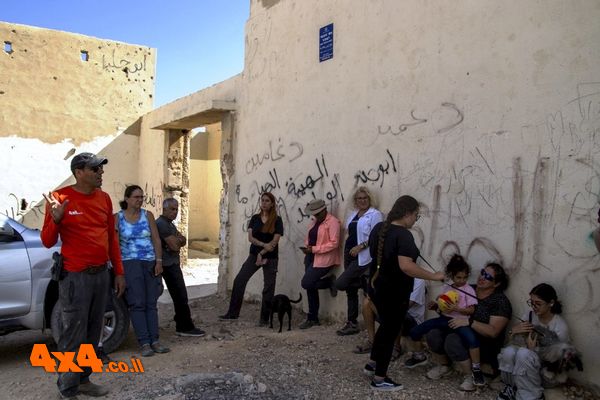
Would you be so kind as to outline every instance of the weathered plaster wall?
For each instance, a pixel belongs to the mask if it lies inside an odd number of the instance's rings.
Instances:
[[[189,238],[200,239],[206,238],[214,242],[218,241],[220,223],[219,212],[219,204],[221,196],[222,184],[220,166],[221,123],[207,126],[205,133],[198,133],[191,141],[190,164],[190,186],[189,201],[190,207]]]
[[[122,197],[124,183],[137,183],[138,117],[153,107],[155,49],[63,32],[21,25],[0,22],[0,44],[10,43],[13,52],[6,52],[3,46],[0,50],[0,149],[5,168],[0,185],[0,212],[21,217],[32,208],[37,207],[27,219],[33,227],[40,223],[35,211],[43,207],[41,194],[68,183],[64,182],[70,175],[70,160],[73,155],[81,151],[100,152],[111,160],[104,177],[104,189],[110,193],[115,202]],[[88,61],[82,61],[82,51],[87,51]]]
[[[0,119],[4,119],[0,132],[0,137],[15,135],[19,137],[39,138],[48,143],[57,143],[68,137],[77,145],[91,140],[100,135],[112,134],[126,128],[140,116],[153,108],[155,50],[147,47],[100,39],[64,32],[8,23],[0,23],[0,42],[11,42],[13,53],[0,52]],[[89,57],[88,61],[82,61],[81,51],[86,51]]]
[[[70,168],[71,156],[77,152],[89,151],[101,154],[109,159],[103,178],[103,189],[110,194],[115,210],[119,209],[117,202],[122,199],[126,184],[137,183],[138,135],[120,134],[115,136],[98,137],[94,141],[83,143],[75,148],[69,140],[54,144],[45,143],[38,139],[10,137],[0,139],[0,148],[3,152],[2,165],[7,166],[0,184],[0,213],[22,221],[27,226],[40,228],[43,223],[45,204],[41,194],[74,183]]]
[[[424,215],[413,231],[424,256],[437,268],[450,253],[461,250],[477,272],[486,260],[499,259],[511,273],[512,283],[509,292],[517,316],[524,312],[528,290],[542,280],[557,287],[576,346],[585,354],[586,371],[578,378],[597,383],[600,354],[593,334],[600,327],[599,256],[588,236],[596,224],[600,186],[600,77],[599,73],[600,5],[597,1],[568,2],[464,1],[450,3],[384,0],[372,1],[349,0],[251,2],[251,17],[246,26],[246,60],[238,104],[237,125],[230,196],[231,261],[227,279],[230,285],[248,252],[245,223],[258,209],[259,192],[270,189],[276,196],[286,231],[281,243],[277,293],[297,294],[303,273],[302,258],[297,248],[306,233],[308,218],[301,210],[313,197],[325,197],[335,215],[345,218],[355,186],[366,184],[377,194],[385,213],[400,194],[411,194],[422,202]],[[318,28],[334,22],[334,59],[318,63]],[[324,291],[321,311],[342,319],[346,310],[344,294],[333,300]],[[248,286],[249,297],[259,297],[263,280],[257,275]]]

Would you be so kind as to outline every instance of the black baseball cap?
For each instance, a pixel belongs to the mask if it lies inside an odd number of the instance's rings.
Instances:
[[[94,167],[106,164],[109,162],[105,157],[96,155],[92,153],[87,152],[83,152],[74,156],[71,162],[71,170],[73,173],[75,169],[81,169],[86,167]]]

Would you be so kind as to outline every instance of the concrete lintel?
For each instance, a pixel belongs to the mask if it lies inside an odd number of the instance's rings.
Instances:
[[[236,109],[236,105],[235,101],[219,100],[209,100],[195,105],[193,109],[195,113],[190,115],[186,115],[165,123],[152,127],[152,129],[164,130],[169,129],[191,129],[197,127],[220,122],[224,113],[227,113]]]

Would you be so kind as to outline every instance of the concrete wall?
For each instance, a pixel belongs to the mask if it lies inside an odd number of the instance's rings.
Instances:
[[[122,197],[124,183],[137,183],[137,151],[139,127],[136,123],[139,116],[152,109],[154,88],[155,50],[147,47],[93,38],[81,35],[27,26],[0,22],[0,88],[0,147],[4,169],[0,187],[0,212],[17,217],[41,207],[41,194],[62,185],[70,175],[70,162],[72,155],[82,151],[103,152],[110,160],[105,174],[104,187],[116,201]],[[13,50],[7,53],[4,48],[7,41]],[[82,60],[82,51],[87,53],[88,61]],[[31,223],[37,224],[34,210]]]
[[[190,208],[189,235],[190,239],[202,239],[207,238],[214,243],[218,241],[220,223],[219,204],[221,196],[222,186],[220,167],[221,123],[207,126],[205,133],[197,133],[191,141],[190,162]]]
[[[300,211],[313,197],[324,197],[335,215],[346,217],[354,188],[364,184],[377,194],[385,213],[400,194],[411,194],[423,203],[423,216],[413,231],[425,258],[440,269],[444,258],[456,250],[466,255],[476,271],[488,260],[502,261],[513,279],[509,292],[517,316],[525,311],[529,288],[543,281],[554,284],[563,300],[574,343],[583,352],[586,371],[578,378],[597,383],[600,354],[593,334],[600,327],[599,256],[588,235],[595,228],[600,188],[600,77],[599,73],[600,5],[597,1],[501,2],[485,1],[435,2],[380,0],[269,1],[251,0],[251,15],[246,27],[246,59],[239,96],[230,197],[231,256],[227,278],[229,287],[248,252],[245,223],[258,209],[259,192],[270,189],[276,196],[286,231],[281,244],[277,292],[296,295],[303,274],[302,257],[297,247],[305,235],[309,218]],[[319,63],[319,28],[334,22],[334,58]],[[341,319],[345,314],[345,295],[333,300],[323,292],[322,312]],[[249,298],[259,298],[263,279],[257,273],[246,289]]]

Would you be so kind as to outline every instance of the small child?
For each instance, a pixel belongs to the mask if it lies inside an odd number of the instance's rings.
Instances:
[[[445,284],[442,293],[453,291],[458,294],[458,300],[453,304],[448,305],[447,310],[438,317],[428,320],[410,330],[413,350],[413,356],[404,363],[407,368],[412,368],[426,363],[427,359],[420,346],[422,337],[433,329],[449,330],[448,322],[453,318],[468,319],[474,311],[477,300],[475,290],[467,283],[471,270],[469,265],[462,256],[454,254],[445,269],[446,275],[451,278],[453,284]],[[468,326],[463,326],[454,330],[461,338],[464,343],[468,344],[470,357],[472,364],[473,383],[478,386],[486,385],[480,366],[480,355],[479,342],[473,329]],[[436,302],[429,306],[434,310],[437,306]]]

